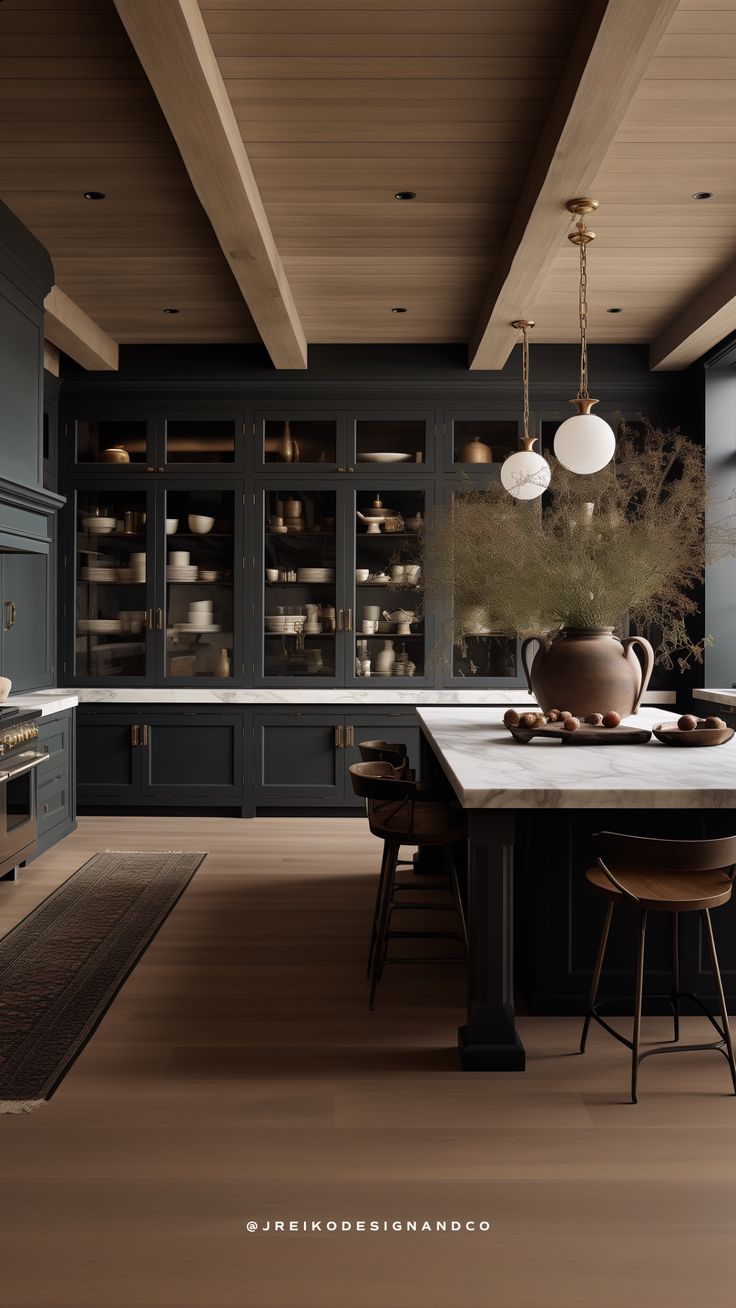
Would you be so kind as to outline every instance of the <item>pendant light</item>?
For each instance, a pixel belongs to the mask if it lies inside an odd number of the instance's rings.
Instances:
[[[541,496],[549,484],[551,475],[550,467],[542,455],[532,448],[538,438],[529,436],[529,349],[528,334],[535,322],[526,320],[515,320],[511,325],[522,332],[523,425],[523,448],[509,455],[502,465],[500,474],[502,485],[515,498],[528,501]]]
[[[598,208],[598,201],[587,198],[577,198],[566,203],[568,211],[577,217],[575,229],[567,238],[579,248],[580,373],[578,395],[571,403],[578,409],[578,413],[561,424],[555,435],[554,446],[555,455],[563,466],[574,473],[588,475],[599,471],[611,461],[615,452],[615,435],[611,427],[601,418],[591,413],[591,409],[599,401],[589,396],[588,386],[587,331],[587,247],[596,234],[586,228],[585,216]]]

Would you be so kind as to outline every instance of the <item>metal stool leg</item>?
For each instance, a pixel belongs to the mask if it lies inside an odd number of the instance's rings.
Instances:
[[[726,1003],[709,910],[705,909],[702,913],[705,928],[716,990],[722,1022],[728,1060],[735,1092],[736,1094],[736,1069],[733,1046]]]
[[[387,848],[388,842],[384,841],[383,844],[381,865],[378,884],[375,901],[372,924],[371,936],[366,975],[370,977],[377,936],[379,910],[381,902],[386,870],[387,854]]]
[[[596,1002],[614,906],[613,901],[609,901],[607,908],[601,935],[584,1024],[580,1044],[580,1054],[585,1053],[587,1038],[593,1010]]]
[[[390,917],[394,882],[400,846],[392,842],[387,842],[386,865],[379,916],[370,977],[369,1009],[373,1010],[374,1006],[376,989],[382,973],[387,945],[387,935]]]
[[[638,1103],[637,1087],[638,1083],[639,1053],[644,975],[645,940],[648,912],[645,908],[641,913],[636,979],[635,1008],[632,1041],[631,1099],[634,1104]]]
[[[672,943],[673,965],[673,992],[672,997],[673,1011],[674,1043],[679,1042],[680,1034],[680,1016],[679,1012],[680,978],[679,933],[679,914],[676,910],[672,915]]]

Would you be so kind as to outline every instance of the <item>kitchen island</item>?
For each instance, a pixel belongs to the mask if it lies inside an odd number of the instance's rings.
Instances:
[[[513,885],[514,845],[520,824],[533,820],[529,811],[553,809],[617,811],[658,809],[727,810],[736,808],[736,739],[721,747],[689,750],[669,748],[652,739],[648,744],[610,747],[586,747],[538,740],[529,745],[517,744],[502,724],[502,709],[418,709],[419,722],[426,741],[468,816],[468,890],[469,968],[467,1022],[459,1031],[461,1064],[465,1070],[524,1070],[526,1055],[515,1025],[513,982]],[[626,722],[646,728],[662,721],[676,722],[675,714],[648,707]]]

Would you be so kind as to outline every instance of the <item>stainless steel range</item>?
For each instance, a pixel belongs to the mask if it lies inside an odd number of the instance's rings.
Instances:
[[[41,716],[40,711],[22,711],[8,707],[0,709],[0,878],[14,879],[15,869],[35,852],[37,837],[37,768],[46,759],[46,754],[34,748],[38,733],[37,719]]]

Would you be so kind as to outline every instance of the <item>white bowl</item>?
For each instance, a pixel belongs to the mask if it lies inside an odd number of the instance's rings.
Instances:
[[[179,522],[179,518],[167,518],[165,521],[165,527],[166,535],[174,535],[178,529]]]
[[[376,463],[391,463],[404,462],[412,460],[414,456],[410,453],[404,452],[366,452],[358,454],[358,460],[363,462]]]
[[[215,524],[215,518],[203,515],[189,514],[188,519],[189,529],[196,534],[206,534],[210,532]]]
[[[190,551],[171,551],[168,556],[168,565],[175,568],[186,567],[190,565]]]
[[[211,612],[213,608],[213,600],[204,600],[202,601],[192,601],[189,606],[189,612]]]

